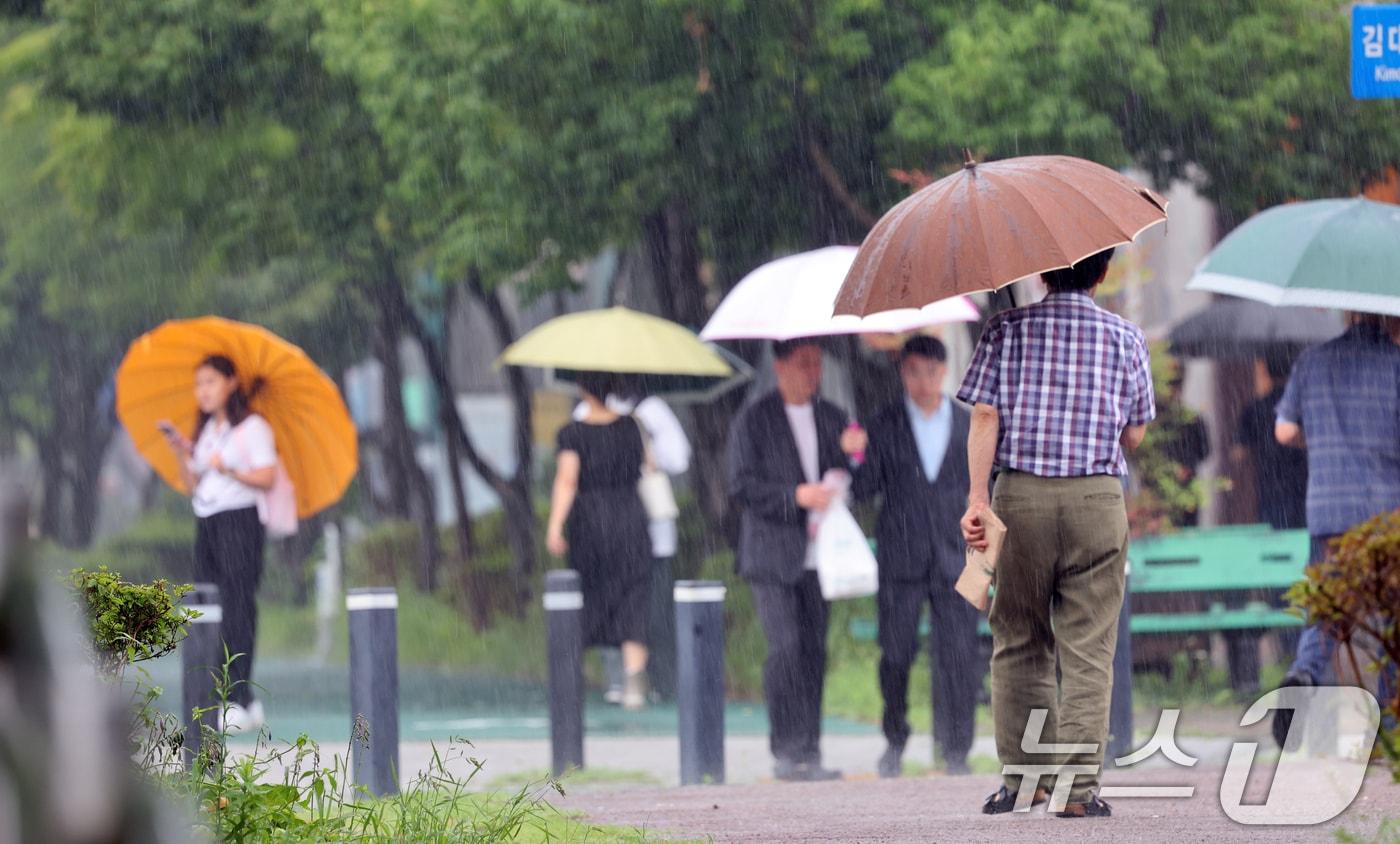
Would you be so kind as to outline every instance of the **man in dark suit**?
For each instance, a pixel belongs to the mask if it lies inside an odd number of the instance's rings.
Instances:
[[[919,620],[925,601],[930,605],[934,745],[950,773],[968,774],[966,760],[973,738],[976,698],[983,674],[976,629],[977,611],[953,590],[965,562],[965,547],[959,525],[968,477],[967,456],[969,413],[941,392],[947,369],[944,345],[934,338],[919,336],[908,341],[901,352],[900,372],[906,396],[880,412],[868,426],[870,447],[865,464],[856,473],[854,491],[858,499],[881,497],[882,505],[876,530],[880,582],[877,596],[880,648],[879,680],[885,704],[883,729],[889,745],[877,764],[881,777],[898,777],[910,728],[906,715],[910,669],[917,653]]]
[[[813,340],[793,340],[773,344],[778,389],[745,408],[731,427],[727,459],[728,491],[735,504],[742,509],[738,561],[740,574],[749,582],[768,646],[763,683],[770,721],[770,747],[775,759],[775,776],[782,780],[822,780],[839,778],[839,772],[822,768],[820,754],[821,703],[826,665],[827,603],[822,596],[809,543],[809,521],[831,503],[833,492],[820,483],[827,470],[851,468],[847,455],[864,450],[868,442],[860,430],[843,431],[848,420],[844,411],[817,396],[822,370],[822,352]]]

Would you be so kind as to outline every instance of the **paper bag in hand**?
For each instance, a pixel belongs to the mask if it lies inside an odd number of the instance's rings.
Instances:
[[[1006,527],[988,506],[978,518],[984,528],[987,546],[986,550],[967,549],[965,568],[955,584],[955,590],[978,610],[983,612],[988,608],[990,588],[998,557],[1006,535]]]

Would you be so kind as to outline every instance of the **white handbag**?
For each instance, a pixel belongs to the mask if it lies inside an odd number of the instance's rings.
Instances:
[[[675,520],[679,515],[679,510],[669,476],[656,467],[652,454],[649,434],[641,423],[633,417],[642,439],[644,455],[637,489],[650,522]]]

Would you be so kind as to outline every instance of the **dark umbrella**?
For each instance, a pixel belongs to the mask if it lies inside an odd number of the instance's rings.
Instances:
[[[1185,357],[1228,358],[1256,357],[1272,350],[1305,347],[1327,341],[1342,333],[1344,325],[1339,312],[1297,307],[1276,307],[1259,302],[1232,297],[1218,299],[1174,327],[1169,336],[1172,354]]]

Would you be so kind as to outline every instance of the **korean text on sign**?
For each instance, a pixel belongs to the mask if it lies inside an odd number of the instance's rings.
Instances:
[[[1351,85],[1353,96],[1363,99],[1388,98],[1400,98],[1400,5],[1357,5],[1352,8],[1352,63]]]

